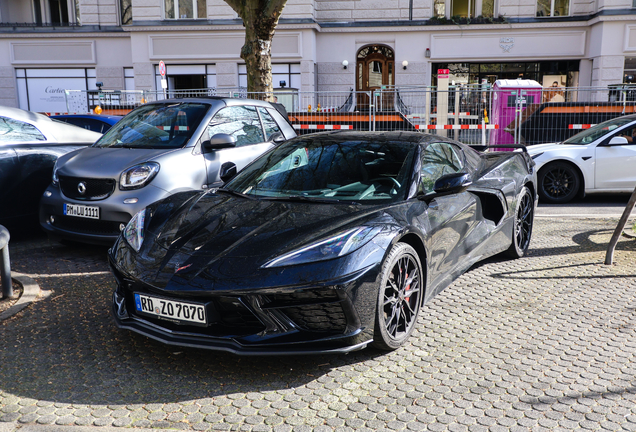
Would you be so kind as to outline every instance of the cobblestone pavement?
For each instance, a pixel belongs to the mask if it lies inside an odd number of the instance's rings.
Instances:
[[[470,270],[423,309],[419,324],[408,345],[392,353],[366,350],[340,356],[244,358],[200,350],[169,347],[116,328],[109,315],[109,299],[115,283],[108,273],[104,248],[57,245],[38,237],[11,244],[13,270],[28,274],[51,294],[0,325],[0,420],[34,427],[40,424],[170,428],[197,430],[398,430],[465,431],[606,429],[636,431],[636,240],[620,239],[613,266],[603,266],[605,248],[617,221],[537,219],[529,256],[515,261],[492,259]]]

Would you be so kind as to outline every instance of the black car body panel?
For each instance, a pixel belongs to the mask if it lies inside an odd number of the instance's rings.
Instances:
[[[471,153],[465,167],[473,182],[458,193],[418,196],[417,184],[420,180],[420,152],[414,152],[412,170],[418,176],[406,176],[414,185],[406,185],[404,199],[376,203],[342,202],[330,203],[250,198],[215,190],[175,194],[147,208],[143,243],[138,252],[121,236],[109,252],[109,262],[119,285],[113,299],[113,314],[118,325],[169,344],[201,347],[245,354],[344,352],[365,347],[374,338],[374,320],[383,263],[392,247],[400,242],[409,244],[417,251],[424,266],[426,288],[422,304],[427,302],[478,261],[508,249],[512,243],[518,195],[525,186],[533,192],[536,179],[531,160],[525,153],[513,152],[481,156],[464,146],[453,142],[455,147]],[[321,239],[330,238],[358,227],[375,229],[373,238],[352,252],[334,258],[291,265],[271,265],[277,258],[288,255]],[[207,320],[206,324],[191,324],[139,311],[136,294],[175,301],[205,305]],[[330,133],[296,138],[288,143],[306,140],[377,140],[384,137],[405,142],[420,149],[433,142],[453,143],[442,138],[416,133]],[[270,152],[251,164],[268,157]]]
[[[40,197],[51,181],[52,170],[57,159],[69,152],[88,146],[98,139],[102,135],[53,120],[46,116],[15,108],[0,107],[0,223],[11,227],[23,225],[27,222],[34,222],[37,215]],[[21,130],[28,131],[22,135]]]

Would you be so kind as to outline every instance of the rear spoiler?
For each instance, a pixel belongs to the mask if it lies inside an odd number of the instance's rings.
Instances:
[[[525,145],[517,144],[502,144],[500,145],[471,145],[470,147],[478,151],[484,151],[490,148],[499,149],[505,148],[509,148],[522,149],[523,152],[527,153],[527,148]]]

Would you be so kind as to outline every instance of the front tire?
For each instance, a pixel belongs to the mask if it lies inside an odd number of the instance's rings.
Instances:
[[[524,186],[518,198],[514,222],[512,243],[510,247],[505,253],[508,257],[516,259],[522,257],[527,253],[530,243],[533,225],[534,211],[534,199],[528,187]]]
[[[424,290],[424,281],[421,264],[416,251],[410,245],[403,243],[397,243],[390,251],[383,265],[376,309],[374,336],[373,346],[383,350],[394,350],[398,348],[406,341],[413,331],[416,324]]]
[[[547,203],[558,204],[566,203],[572,200],[578,193],[580,186],[580,176],[576,169],[571,164],[563,162],[552,162],[541,169],[538,174],[539,192],[539,196],[543,202]]]

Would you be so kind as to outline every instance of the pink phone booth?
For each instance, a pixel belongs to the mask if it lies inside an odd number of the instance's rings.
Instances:
[[[495,145],[514,144],[516,106],[519,106],[523,112],[529,105],[541,103],[542,91],[542,86],[537,82],[533,80],[528,80],[519,79],[515,80],[497,80],[493,86],[492,111],[490,118],[490,123],[494,125],[498,125],[498,129],[490,129],[489,145]],[[503,148],[493,149],[497,151],[511,151],[515,148]],[[523,103],[517,104],[517,98],[522,98]]]

